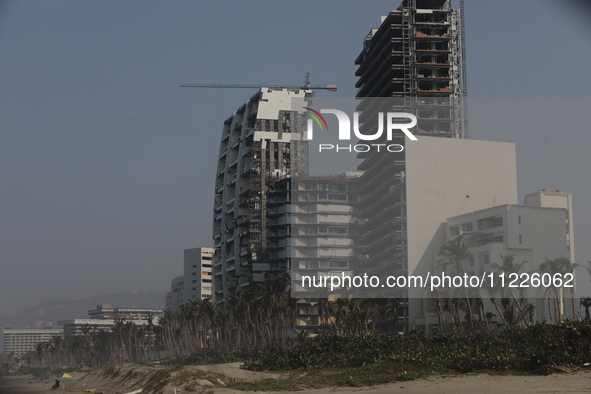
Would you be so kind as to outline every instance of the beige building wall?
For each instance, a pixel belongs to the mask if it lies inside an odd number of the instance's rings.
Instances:
[[[543,189],[537,192],[526,195],[524,201],[525,205],[537,207],[542,207],[561,208],[566,210],[566,224],[567,234],[568,256],[563,256],[569,258],[572,263],[576,263],[575,259],[574,238],[573,215],[573,210],[572,193],[567,193],[560,189],[555,190]]]
[[[446,239],[446,219],[457,215],[504,204],[517,204],[518,198],[517,190],[515,145],[511,143],[456,139],[447,139],[419,136],[418,141],[406,143],[406,160],[405,169],[407,213],[408,274],[426,276],[432,267],[433,259]],[[423,315],[424,297],[429,295],[421,289],[410,288],[408,296],[409,300],[408,317],[411,330],[413,327],[413,321]]]

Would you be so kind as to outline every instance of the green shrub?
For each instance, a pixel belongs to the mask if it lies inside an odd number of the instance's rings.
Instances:
[[[524,328],[513,328],[494,332],[486,331],[474,331],[463,333],[453,333],[428,336],[417,333],[391,336],[347,335],[331,334],[317,337],[301,344],[287,348],[277,345],[261,346],[244,350],[239,355],[245,362],[244,368],[257,371],[272,370],[315,369],[337,367],[351,367],[360,366],[384,360],[390,360],[397,363],[423,366],[434,371],[461,373],[483,371],[528,373],[533,374],[549,374],[555,366],[576,366],[591,361],[591,321],[571,321],[559,324],[548,324],[540,323]]]

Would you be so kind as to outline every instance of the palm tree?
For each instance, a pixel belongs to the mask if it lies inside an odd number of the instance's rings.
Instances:
[[[464,243],[461,235],[454,239],[445,243],[441,248],[439,254],[447,259],[447,264],[451,264],[455,271],[455,275],[464,276],[463,263],[464,261],[471,260],[473,256],[469,249],[469,243]],[[470,327],[473,328],[473,320],[471,302],[467,288],[464,288],[464,296],[466,300],[467,316]]]
[[[148,312],[147,315],[147,334],[146,334],[148,338],[147,342],[148,348],[148,352],[151,352],[151,358],[153,359],[157,358],[155,352],[155,343],[154,320],[155,316],[152,312]],[[148,361],[150,356],[147,356],[148,360],[145,361]]]
[[[290,282],[290,277],[286,274],[280,275],[272,274],[267,276],[263,282],[259,286],[260,293],[259,298],[266,307],[266,319],[270,326],[269,330],[272,340],[278,341],[280,336],[279,333],[281,327],[285,327],[286,323],[285,319],[286,311],[286,305],[285,301],[287,294],[286,292]],[[281,340],[285,341],[285,334]]]
[[[491,302],[495,307],[499,315],[502,320],[505,327],[510,327],[506,318],[506,313],[502,310],[501,306],[498,302],[495,294],[500,291],[501,284],[500,281],[495,281],[490,286],[486,286],[485,289],[489,293]]]
[[[573,272],[575,265],[565,258],[559,258],[549,259],[547,256],[545,260],[540,266],[540,274],[549,274],[552,279],[555,275],[559,275],[564,278],[565,274]],[[546,288],[545,295],[548,299],[549,313],[550,311],[550,298],[553,298],[554,314],[554,318],[556,322],[562,321],[563,309],[563,301],[562,288],[554,286],[554,281],[552,281],[552,285]]]
[[[581,265],[572,262],[568,259],[565,259],[563,276],[563,280],[565,274],[572,274],[573,284],[575,279],[575,269]],[[572,314],[573,320],[575,317],[575,288],[574,283],[570,289],[571,293],[571,300]]]
[[[550,259],[546,256],[546,260],[540,265],[540,274],[549,274],[552,279],[556,275],[563,277],[565,274],[570,273],[574,270],[575,265],[571,264],[567,258],[561,257]],[[562,288],[554,285],[554,281],[552,281],[551,286],[546,288],[545,294],[548,298],[548,308],[550,308],[550,297],[553,296],[554,314],[554,319],[557,323],[562,321],[563,312],[562,307],[563,303]]]
[[[522,302],[524,301],[524,295],[520,293],[520,301],[517,300],[513,292],[512,288],[504,287],[501,290],[502,299],[501,303],[505,308],[504,313],[507,321],[512,325],[517,323],[521,320],[523,320],[526,326],[530,323],[527,319],[527,315],[525,312],[525,308],[529,310],[533,307],[528,305],[522,306]],[[506,256],[500,255],[502,263],[501,264],[493,263],[492,267],[497,270],[497,273],[507,278],[513,277],[520,272],[523,266],[529,262],[527,261],[523,261],[519,263],[514,262],[515,255],[508,255]],[[516,306],[519,312],[515,311]]]
[[[290,341],[292,345],[295,341],[296,333],[296,326],[298,310],[298,306],[299,298],[291,297],[286,297],[286,305],[288,313],[288,317],[290,333]]]
[[[580,306],[584,307],[585,309],[585,319],[590,319],[590,313],[589,309],[591,306],[591,297],[580,298]]]

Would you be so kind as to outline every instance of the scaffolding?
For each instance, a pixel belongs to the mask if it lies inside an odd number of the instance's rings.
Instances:
[[[363,42],[363,50],[356,60],[358,81],[356,85],[358,92],[357,97],[362,99],[357,110],[363,111],[362,132],[375,130],[375,112],[382,111],[408,112],[416,115],[418,122],[415,133],[431,137],[458,138],[467,137],[466,77],[463,11],[453,10],[448,0],[403,0],[399,7],[382,18],[382,25],[377,29],[372,29]],[[389,272],[403,274],[409,270],[405,171],[406,173],[406,152],[398,153],[362,152],[357,157],[363,160],[358,169],[366,171],[360,179],[359,192],[359,215],[364,222],[359,228],[360,253],[365,256],[362,264],[373,276]],[[378,322],[381,332],[408,331],[408,302],[403,302],[402,317],[398,320]],[[395,289],[389,293],[385,291],[384,296],[406,299],[408,295],[406,289]],[[400,144],[406,145],[406,137],[398,136]]]

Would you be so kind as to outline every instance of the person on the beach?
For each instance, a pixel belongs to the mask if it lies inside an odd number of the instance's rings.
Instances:
[[[52,386],[51,390],[59,390],[60,385],[60,381],[56,379],[55,382],[56,383]]]

